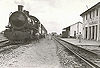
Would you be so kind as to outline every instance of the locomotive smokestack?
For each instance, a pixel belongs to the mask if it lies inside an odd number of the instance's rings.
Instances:
[[[23,5],[18,5],[18,11],[22,11],[23,9]]]

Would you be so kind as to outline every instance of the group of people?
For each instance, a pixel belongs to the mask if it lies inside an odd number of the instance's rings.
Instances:
[[[77,38],[79,41],[80,44],[82,41],[82,36],[81,31],[78,35],[77,33]],[[52,40],[52,35],[51,34],[46,34],[48,35],[45,35],[44,39],[46,36],[48,40]],[[38,33],[35,34],[36,38],[36,42],[39,42],[39,38],[40,34]]]
[[[49,34],[46,35],[45,33],[43,36],[43,38],[46,38],[49,40],[52,40],[52,36],[49,32]],[[39,42],[40,36],[41,35],[37,32],[35,35],[35,38],[36,42]],[[45,36],[46,37],[44,37],[44,36]]]

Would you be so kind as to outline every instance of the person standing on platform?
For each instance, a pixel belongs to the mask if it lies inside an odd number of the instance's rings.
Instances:
[[[79,36],[79,43],[83,42],[82,41],[82,35],[80,31]]]

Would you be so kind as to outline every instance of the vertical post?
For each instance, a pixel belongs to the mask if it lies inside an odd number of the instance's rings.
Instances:
[[[84,26],[83,29],[84,27],[83,32],[83,39],[86,39],[86,28]]]
[[[98,8],[98,22],[97,33],[97,41],[99,41],[100,39],[100,17],[99,19],[100,15],[100,8]]]
[[[96,40],[96,24],[94,27],[94,40]]]
[[[91,41],[93,37],[93,27],[91,25]]]
[[[98,23],[97,32],[97,41],[100,40],[100,38],[99,35],[100,37],[99,33],[100,29],[99,31],[100,25]]]
[[[87,28],[87,38],[89,41],[89,36],[90,32],[89,34],[90,30],[89,32],[89,25]]]

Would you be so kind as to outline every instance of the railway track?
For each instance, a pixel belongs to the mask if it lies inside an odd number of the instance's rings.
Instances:
[[[87,67],[84,68],[100,68],[100,61],[99,63],[100,59],[99,57],[100,57],[99,55],[95,53],[85,49],[77,46],[69,43],[65,41],[60,39],[60,38],[53,37],[56,41],[66,49],[68,50],[72,53],[77,57],[83,61],[84,61],[85,64],[87,64]],[[97,62],[96,63],[96,61],[97,61]]]
[[[9,40],[2,40],[4,41],[0,41],[0,43],[2,43],[7,41]]]
[[[12,49],[15,49],[19,47],[21,45],[16,45],[10,44],[8,40],[2,40],[4,41],[0,41],[0,53],[10,52]]]

